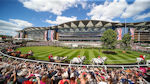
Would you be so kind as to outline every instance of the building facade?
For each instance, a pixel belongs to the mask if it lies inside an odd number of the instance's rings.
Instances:
[[[118,40],[121,40],[124,34],[129,33],[132,37],[132,39],[134,39],[138,41],[150,41],[150,22],[146,22],[130,23],[121,23],[111,22],[95,20],[80,20],[78,21],[73,21],[64,23],[59,25],[48,27],[31,27],[25,28],[22,30],[18,31],[18,37],[21,38],[29,38],[38,41],[47,41],[51,40],[51,41],[55,40],[62,41],[100,41],[100,38],[107,29],[112,29],[116,31],[118,35]]]

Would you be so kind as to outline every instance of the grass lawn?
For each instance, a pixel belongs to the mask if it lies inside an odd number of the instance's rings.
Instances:
[[[86,61],[85,59],[84,63],[90,63],[90,61],[91,59],[99,56],[100,55],[102,57],[106,57],[108,58],[106,62],[104,63],[109,64],[120,64],[135,63],[136,61],[136,57],[140,57],[138,56],[142,54],[145,55],[146,55],[146,59],[150,59],[150,55],[146,53],[144,53],[133,51],[126,51],[126,53],[122,53],[122,50],[118,49],[111,50],[111,51],[115,51],[117,53],[115,54],[104,54],[102,51],[106,50],[104,49],[99,49],[101,50],[97,49],[69,49],[61,47],[44,46],[43,46],[36,46],[32,47],[22,47],[15,50],[19,50],[23,53],[27,53],[30,49],[31,50],[34,52],[34,56],[32,56],[36,59],[40,60],[44,60],[48,61],[48,57],[50,53],[51,54],[54,56],[68,56],[68,59],[72,59],[73,57],[77,57],[78,55],[82,56],[86,56]]]

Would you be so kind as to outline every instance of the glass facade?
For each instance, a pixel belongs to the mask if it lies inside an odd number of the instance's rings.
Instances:
[[[44,40],[44,31],[46,30],[34,30],[32,31],[26,31],[27,37],[28,38],[32,38],[34,40]]]
[[[58,30],[59,34],[59,41],[100,41],[100,38],[105,30],[107,29],[104,28],[62,28],[64,29],[60,29]]]

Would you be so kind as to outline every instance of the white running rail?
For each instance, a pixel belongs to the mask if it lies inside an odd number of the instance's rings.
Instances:
[[[115,64],[111,65],[87,65],[75,64],[61,63],[51,62],[43,61],[35,60],[27,59],[16,57],[10,56],[1,52],[0,53],[0,54],[6,57],[11,58],[18,60],[28,61],[33,62],[43,63],[56,65],[60,65],[65,66],[63,65],[68,66],[79,66],[77,67],[81,66],[92,67],[107,67],[105,68],[110,67],[122,67],[120,68],[129,67],[134,67],[147,66],[147,64],[133,65],[113,65]]]

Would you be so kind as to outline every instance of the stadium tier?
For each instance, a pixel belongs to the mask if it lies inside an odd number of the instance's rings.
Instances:
[[[96,41],[100,41],[100,37],[104,34],[102,33],[108,29],[112,29],[116,31],[118,35],[118,40],[121,40],[124,34],[129,33],[132,37],[133,40],[134,38],[137,42],[138,41],[150,42],[150,22],[146,22],[130,23],[122,23],[110,22],[95,20],[80,20],[78,21],[73,21],[64,23],[59,25],[47,27],[31,27],[25,28],[22,30],[18,31],[18,38],[29,38],[38,41],[47,41],[51,40],[51,41],[55,40],[62,41]]]

